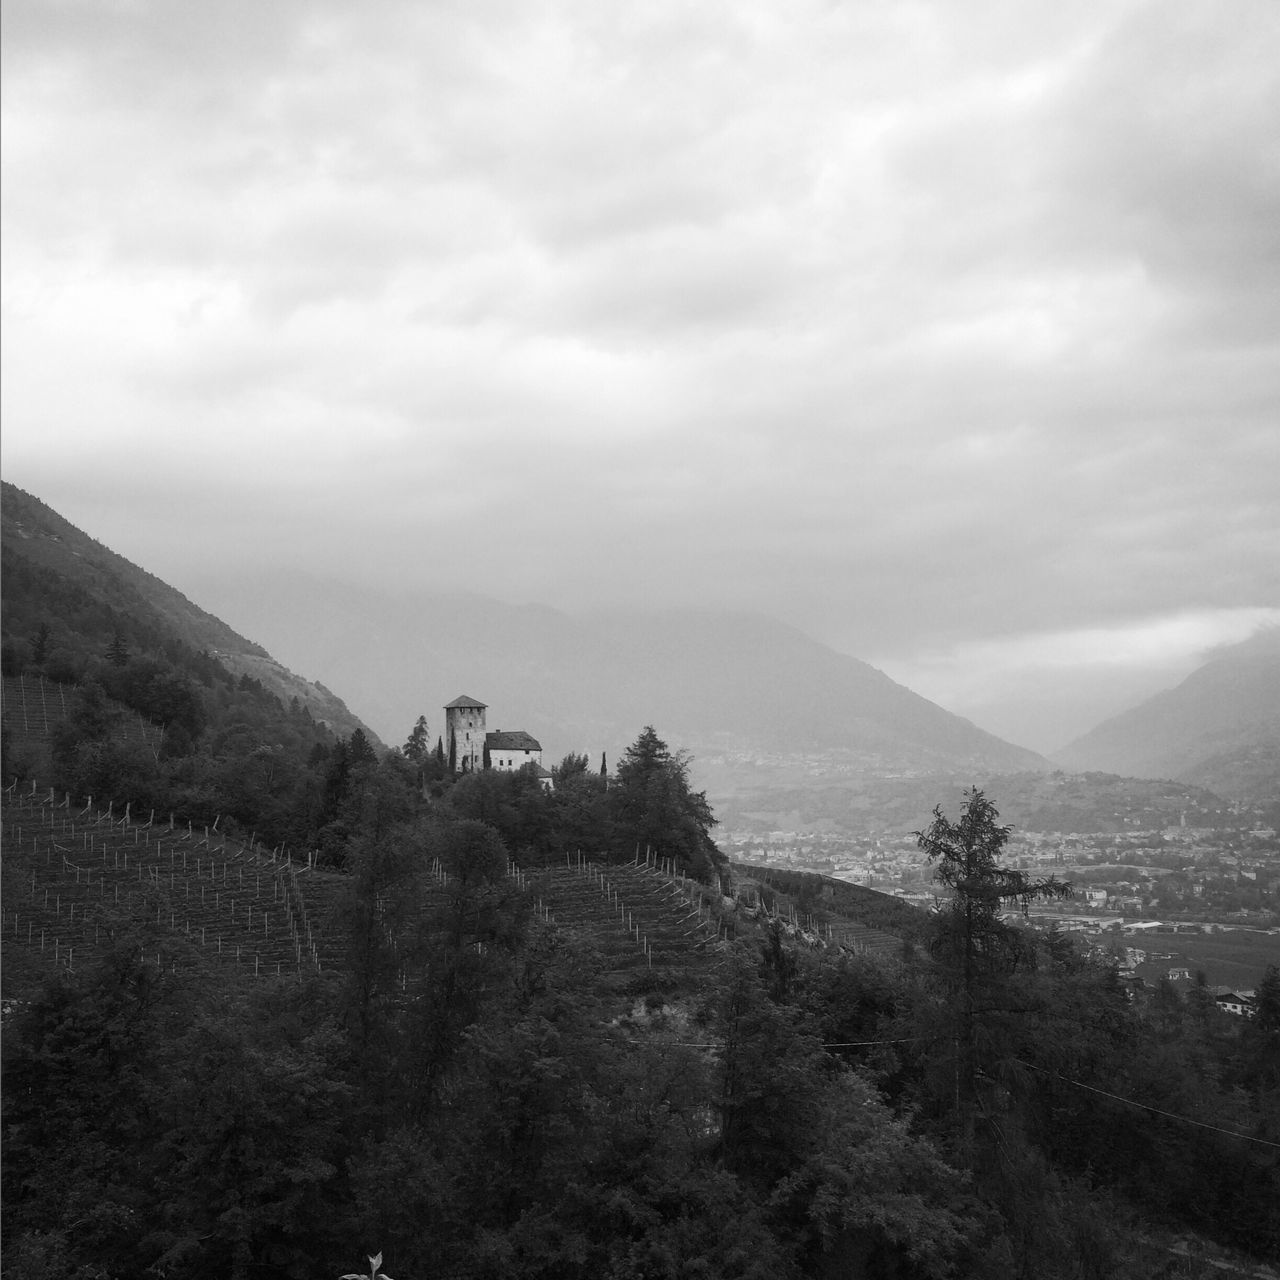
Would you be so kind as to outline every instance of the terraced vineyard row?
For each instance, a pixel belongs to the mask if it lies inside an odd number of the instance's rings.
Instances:
[[[14,787],[4,794],[0,947],[8,990],[54,965],[74,968],[106,950],[121,935],[142,937],[158,963],[172,969],[212,965],[235,966],[245,975],[279,976],[338,970],[345,964],[348,941],[340,904],[350,879],[231,841],[216,832],[135,819],[128,811],[75,809],[68,798]],[[623,986],[647,973],[672,974],[711,954],[731,930],[752,924],[724,925],[706,898],[707,888],[657,865],[607,863],[578,855],[531,876],[513,867],[510,872],[542,918],[591,950],[604,985]],[[805,940],[885,955],[898,954],[898,938],[842,921]],[[442,906],[450,884],[439,868],[420,908],[432,913]]]
[[[645,970],[682,968],[717,945],[720,930],[701,903],[701,887],[642,864],[607,864],[578,856],[566,858],[565,866],[545,869],[532,883],[539,900],[557,926],[598,954],[602,971],[617,981]]]
[[[321,874],[304,871],[263,851],[229,842],[214,831],[176,827],[90,809],[73,810],[68,800],[9,789],[4,803],[0,947],[8,985],[43,972],[52,964],[71,968],[106,949],[120,935],[142,936],[160,964],[172,969],[209,964],[236,965],[251,974],[297,974],[320,967],[320,957],[311,922],[315,910],[302,878]]]
[[[55,729],[71,715],[77,687],[45,679],[41,676],[5,676],[0,684],[4,719],[16,747],[49,741]],[[163,730],[129,707],[107,700],[117,713],[113,736],[127,742],[140,743],[158,750],[163,738]]]
[[[337,969],[344,963],[347,942],[339,902],[350,881],[228,840],[215,831],[135,819],[129,812],[73,807],[68,797],[14,787],[4,794],[0,947],[9,989],[56,966],[74,968],[103,953],[122,934],[143,938],[159,964],[172,969],[214,964],[237,966],[246,975],[283,975]],[[621,980],[644,969],[680,967],[715,943],[717,930],[697,900],[698,889],[645,866],[609,866],[578,857],[533,878],[512,868],[540,915],[595,951],[603,974]],[[437,885],[421,906],[431,912],[449,890],[446,878],[437,872]]]

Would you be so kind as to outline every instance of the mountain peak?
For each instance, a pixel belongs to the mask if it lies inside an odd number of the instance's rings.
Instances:
[[[1273,798],[1280,773],[1280,628],[1267,627],[1241,642],[1212,650],[1204,664],[1177,685],[1106,721],[1053,755],[1054,760],[1070,769],[1093,769],[1139,777],[1170,778],[1210,788],[1233,799]]]

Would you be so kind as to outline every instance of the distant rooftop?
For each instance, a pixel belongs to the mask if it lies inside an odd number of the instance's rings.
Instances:
[[[445,706],[445,710],[464,708],[487,709],[487,704],[464,694],[459,696]]]
[[[524,730],[519,731],[493,731],[486,733],[485,744],[490,750],[513,750],[540,751],[541,747],[539,742]]]

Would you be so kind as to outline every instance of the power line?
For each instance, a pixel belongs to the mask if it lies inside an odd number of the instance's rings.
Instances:
[[[1250,1142],[1280,1150],[1280,1143],[1242,1133],[1180,1115],[1079,1082],[1020,1059],[1016,1059],[1020,1064],[1071,1085],[1150,1112],[1160,1116]]]
[[[1275,1149],[1280,1150],[1280,1143],[1246,1134],[1173,1113],[1069,1078],[1021,1059],[1016,1060],[1022,1065],[1076,1087],[1176,1121]],[[849,1042],[827,1042],[822,1044],[821,1048],[866,1047],[895,1044],[924,1042],[951,1038],[947,1036],[932,1036]],[[675,1042],[678,1046],[702,1049],[723,1049],[723,1043],[705,1043]]]
[[[950,1034],[941,1036],[913,1037],[852,1042],[823,1042],[818,1046],[824,1049],[850,1047],[865,1047],[896,1044],[925,1042],[942,1039],[951,1039]],[[688,1047],[704,1049],[723,1048],[723,1042],[707,1043],[681,1042],[671,1042],[680,1047]]]
[[[860,1042],[824,1042],[822,1048],[862,1047],[909,1043],[917,1043],[952,1038],[948,1036],[936,1036],[920,1037],[916,1036],[893,1039],[858,1041]]]

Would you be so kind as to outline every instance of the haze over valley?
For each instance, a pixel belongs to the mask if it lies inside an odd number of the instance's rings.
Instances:
[[[88,584],[110,607],[156,611],[180,636],[288,699],[296,698],[341,733],[361,724],[375,741],[399,743],[422,715],[430,742],[444,744],[443,706],[463,692],[489,706],[491,727],[532,731],[549,762],[579,752],[593,762],[616,760],[643,724],[655,724],[693,758],[694,775],[732,827],[747,813],[769,828],[789,813],[799,827],[857,833],[918,828],[941,778],[960,786],[1007,778],[1013,817],[1046,826],[1043,792],[1027,781],[1065,769],[1184,783],[1218,797],[1197,806],[1280,803],[1280,775],[1274,767],[1280,742],[1280,630],[1264,628],[1247,641],[1221,649],[1181,684],[1103,723],[1053,760],[1008,742],[914,693],[863,661],[841,654],[774,618],[704,609],[608,611],[574,615],[545,606],[510,606],[472,594],[399,595],[264,571],[222,591],[217,611],[235,619],[237,630],[85,534],[30,496],[6,484],[3,505],[6,563]],[[1054,829],[1107,829],[1099,813],[1142,804],[1147,793],[1135,782],[1127,798],[1114,794],[1060,811]],[[10,609],[6,629],[10,656],[28,654],[41,611],[38,592]],[[1186,791],[1165,802],[1156,825],[1171,823],[1188,801]]]

